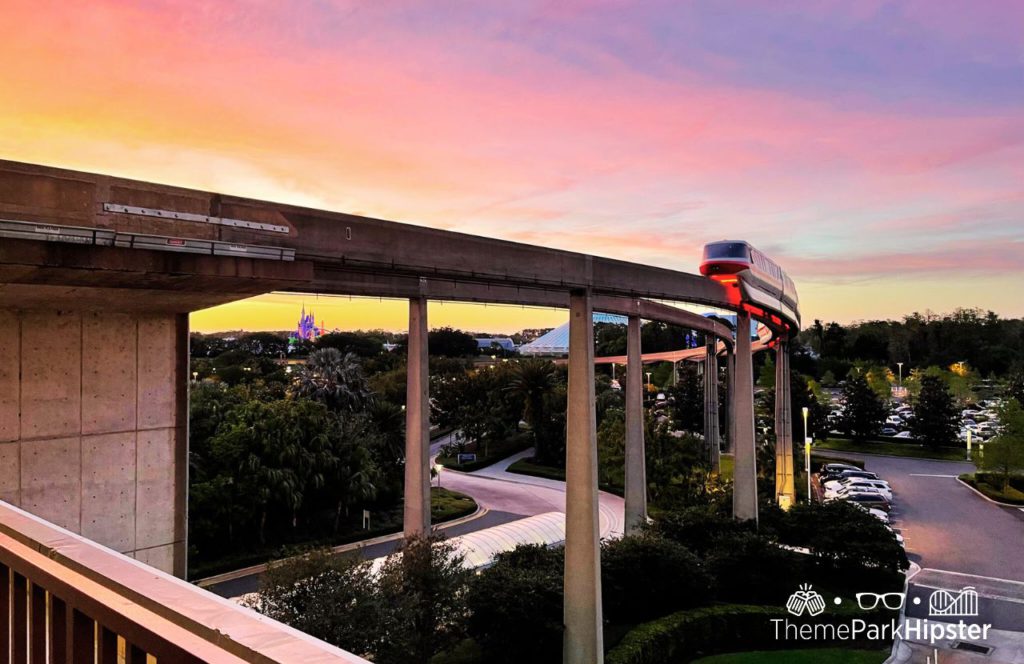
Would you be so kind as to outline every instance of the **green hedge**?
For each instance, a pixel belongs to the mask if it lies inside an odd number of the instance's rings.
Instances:
[[[784,641],[775,639],[775,628],[770,620],[788,618],[786,610],[780,606],[719,605],[710,607],[679,612],[638,626],[629,632],[605,658],[606,664],[681,664],[708,654],[749,650],[763,650],[790,649],[804,645],[810,648],[820,648],[831,644],[826,641]],[[858,617],[870,622],[887,622],[895,613],[874,611],[858,613]],[[816,618],[802,618],[797,620],[802,624],[825,624],[840,616],[826,613]],[[843,646],[880,647],[878,642],[844,641]],[[851,614],[847,613],[841,617],[844,623],[849,619]]]
[[[1003,478],[1000,474],[994,473],[961,474],[960,479],[980,491],[985,495],[994,500],[1011,504],[1024,505],[1024,476],[1010,476],[1009,485],[1004,488]]]

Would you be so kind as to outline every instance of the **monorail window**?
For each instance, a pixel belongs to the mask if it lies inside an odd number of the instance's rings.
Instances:
[[[719,243],[706,245],[704,260],[730,259],[749,260],[746,243]]]

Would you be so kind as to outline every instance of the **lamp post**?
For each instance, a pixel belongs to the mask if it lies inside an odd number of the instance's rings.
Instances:
[[[651,381],[652,372],[645,372],[647,377],[648,392],[650,392],[650,388],[652,384]]]
[[[802,411],[804,427],[805,455],[805,470],[807,477],[807,497],[809,505],[812,501],[811,484],[811,468],[810,461],[811,439],[808,434],[808,425],[809,407],[803,407]]]
[[[971,460],[972,443],[972,432],[969,428],[967,431],[966,443],[967,447],[967,453],[966,460],[969,461]]]
[[[437,476],[438,482],[438,488],[441,488],[441,475],[443,468],[444,468],[442,464],[435,464],[434,469]]]
[[[902,370],[903,362],[897,362],[899,374],[898,385],[900,396],[902,398]]]

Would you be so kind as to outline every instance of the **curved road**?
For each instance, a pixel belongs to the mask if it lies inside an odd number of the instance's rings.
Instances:
[[[440,478],[441,486],[470,495],[483,511],[481,517],[436,526],[435,530],[452,537],[481,530],[527,517],[554,511],[565,512],[565,483],[557,480],[527,476],[508,472],[507,467],[518,460],[533,455],[531,448],[474,473],[444,470]],[[624,524],[624,499],[605,492],[599,492],[599,528],[602,539],[622,536]],[[260,570],[256,569],[246,574],[208,584],[200,583],[208,590],[224,597],[238,597],[258,590]],[[359,549],[367,559],[388,555],[400,545],[401,537],[384,541],[376,541]],[[430,444],[431,464],[441,447],[450,441],[450,434]]]

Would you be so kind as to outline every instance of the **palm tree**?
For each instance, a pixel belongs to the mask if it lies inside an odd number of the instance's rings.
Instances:
[[[513,370],[511,379],[506,389],[522,399],[524,404],[523,418],[530,427],[534,441],[537,458],[546,463],[558,461],[551,458],[548,442],[548,416],[546,400],[557,385],[557,370],[552,362],[536,359],[528,359],[518,363]]]
[[[295,385],[295,394],[300,397],[309,398],[323,403],[336,412],[352,412],[361,411],[371,400],[372,396],[357,356],[352,353],[343,354],[336,348],[323,348],[310,354],[304,369],[297,377]]]

